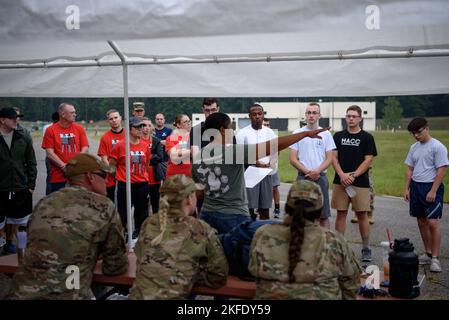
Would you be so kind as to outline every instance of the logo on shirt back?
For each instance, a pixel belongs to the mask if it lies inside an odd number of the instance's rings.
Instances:
[[[342,145],[353,146],[357,146],[357,148],[360,144],[360,139],[350,138],[342,138],[341,143]]]
[[[62,144],[61,148],[62,153],[72,153],[77,152],[77,148],[75,142],[75,134],[73,133],[62,133],[60,134],[61,144]]]

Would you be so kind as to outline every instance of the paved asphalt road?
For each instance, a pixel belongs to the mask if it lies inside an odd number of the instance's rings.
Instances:
[[[389,228],[393,238],[408,237],[414,245],[418,253],[422,252],[423,248],[416,221],[417,220],[410,217],[408,211],[408,204],[400,198],[387,196],[377,196],[375,199],[375,223],[371,227],[371,239],[373,255],[373,263],[382,266],[382,250],[379,243],[386,240],[386,228]],[[421,294],[420,299],[449,299],[449,206],[444,204],[444,212],[441,226],[442,240],[442,244],[440,260],[442,264],[443,272],[438,274],[429,272],[429,267],[420,267],[420,276],[424,274],[426,275],[421,288]],[[36,203],[45,193],[45,181],[46,173],[44,159],[45,155],[43,151],[40,147],[41,139],[36,139],[35,146],[36,154],[38,161],[38,177],[37,186],[34,197]],[[357,224],[349,223],[350,214],[348,214],[348,223],[346,233],[346,237],[351,244],[356,255],[360,256],[361,242]],[[283,183],[280,188],[281,195],[282,207],[289,189],[290,185]],[[98,140],[90,138],[92,144],[90,148],[91,152],[96,152],[98,147]],[[331,228],[334,229],[336,211],[332,211]]]

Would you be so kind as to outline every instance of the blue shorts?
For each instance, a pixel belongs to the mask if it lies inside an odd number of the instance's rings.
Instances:
[[[417,218],[438,219],[442,218],[444,187],[443,183],[441,184],[436,193],[436,197],[434,202],[427,202],[426,199],[427,194],[431,189],[433,183],[424,183],[416,182],[412,180],[410,186],[410,215]]]

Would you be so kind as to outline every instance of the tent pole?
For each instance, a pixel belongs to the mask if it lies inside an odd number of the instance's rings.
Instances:
[[[132,247],[132,235],[133,231],[132,226],[131,201],[131,188],[130,165],[130,147],[129,134],[130,130],[129,125],[129,112],[128,89],[128,67],[126,63],[126,58],[121,51],[113,41],[108,41],[109,44],[113,49],[119,57],[122,62],[123,68],[123,76],[124,98],[124,106],[125,128],[125,150],[126,172],[126,198],[127,220],[128,242],[128,251],[131,252],[133,251]]]
[[[213,57],[200,57],[196,56],[188,57],[172,57],[168,58],[163,56],[157,57],[141,57],[137,60],[126,56],[119,50],[114,42],[110,41],[111,46],[122,61],[103,61],[98,60],[92,61],[74,61],[58,62],[49,60],[44,62],[38,62],[32,61],[26,62],[22,61],[0,62],[0,69],[42,68],[88,67],[102,67],[124,65],[151,65],[174,64],[203,64],[232,63],[263,62],[267,63],[274,62],[299,61],[315,61],[338,60],[356,60],[387,59],[396,58],[400,59],[436,57],[445,57],[449,56],[449,49],[429,50],[410,50],[379,52],[374,53],[366,52],[351,53],[346,52],[334,53],[325,52],[312,54],[293,53],[288,55],[252,55]]]

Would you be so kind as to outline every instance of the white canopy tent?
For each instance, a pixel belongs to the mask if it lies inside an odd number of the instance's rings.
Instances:
[[[125,119],[128,119],[128,97],[171,97],[216,96],[220,97],[331,96],[366,96],[449,93],[449,0],[415,0],[411,1],[379,0],[353,0],[337,1],[315,0],[176,0],[100,1],[76,0],[3,0],[0,15],[0,96],[13,97],[125,97]],[[127,173],[129,179],[129,162]]]

